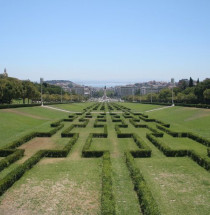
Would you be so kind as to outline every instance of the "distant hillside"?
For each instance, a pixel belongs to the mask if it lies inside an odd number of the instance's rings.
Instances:
[[[48,81],[44,81],[47,83],[53,85],[59,86],[63,88],[64,89],[70,89],[74,87],[80,86],[82,86],[71,81],[65,80],[46,80]]]

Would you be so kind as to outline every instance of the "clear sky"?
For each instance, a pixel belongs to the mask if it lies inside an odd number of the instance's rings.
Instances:
[[[140,82],[147,80],[169,80],[172,76],[176,80],[190,77],[203,79],[210,76],[210,0],[85,0],[0,0],[0,74],[6,66],[9,75],[22,79],[29,79],[36,82],[41,76],[46,80],[58,79],[77,80],[111,80]]]

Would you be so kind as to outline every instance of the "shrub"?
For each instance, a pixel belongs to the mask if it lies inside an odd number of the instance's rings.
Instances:
[[[4,158],[5,159],[0,160],[0,170],[1,172],[4,168],[8,167],[8,166],[22,157],[24,153],[24,150],[20,149],[19,149],[15,151],[13,149],[13,153]]]
[[[104,215],[112,215],[116,214],[115,209],[115,202],[113,193],[112,188],[112,177],[111,163],[110,156],[109,152],[104,152],[103,159],[102,179],[102,187],[101,206],[101,214]]]
[[[188,138],[189,138],[198,142],[209,147],[210,145],[210,140],[204,138],[199,136],[199,135],[191,133],[193,132],[188,132],[188,136],[187,134]]]
[[[37,133],[36,132],[32,132],[30,133],[29,133],[22,137],[17,140],[14,141],[8,144],[3,148],[5,149],[13,149],[20,146],[21,145],[27,142],[37,136]]]
[[[64,124],[60,124],[60,125],[54,128],[48,132],[37,132],[36,135],[38,137],[51,137],[53,135],[59,130],[64,127]]]
[[[13,170],[9,173],[4,178],[0,180],[0,195],[1,195],[9,188],[20,178],[21,178],[24,173],[29,169],[33,167],[41,158],[45,156],[45,151],[41,150],[38,152],[15,169]]]
[[[172,149],[164,143],[159,140],[152,135],[154,134],[147,134],[146,137],[158,148],[167,156],[170,157],[177,157],[188,156],[190,157],[201,166],[207,170],[210,170],[210,162],[204,157],[202,157],[198,154],[191,150],[174,150]]]
[[[4,105],[0,105],[0,109],[17,108],[26,107],[41,106],[41,104],[6,104]]]
[[[160,215],[160,212],[157,204],[154,199],[150,190],[144,179],[142,174],[136,165],[132,156],[129,152],[126,152],[125,155],[126,163],[129,170],[132,181],[133,182],[135,191],[136,191],[143,214],[148,215]]]
[[[72,134],[70,132],[74,127],[73,123],[72,125],[71,125],[67,128],[61,133],[61,137],[72,137]]]
[[[61,120],[58,120],[54,122],[51,123],[51,127],[55,127],[59,126],[62,121],[64,121],[64,119],[59,119]]]

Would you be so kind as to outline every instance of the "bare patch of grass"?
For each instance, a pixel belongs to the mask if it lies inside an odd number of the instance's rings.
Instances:
[[[76,181],[69,180],[67,175],[67,177],[61,180],[54,182],[49,179],[41,182],[39,181],[28,179],[27,183],[23,184],[12,192],[6,194],[0,205],[0,214],[9,215],[13,214],[16,215],[26,215],[41,214],[45,215],[52,214],[50,215],[59,214],[98,214],[98,208],[100,207],[96,197],[93,192],[90,192],[89,188],[89,183],[83,183],[78,185]]]

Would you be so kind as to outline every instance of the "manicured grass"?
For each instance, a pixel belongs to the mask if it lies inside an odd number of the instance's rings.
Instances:
[[[135,159],[136,163],[143,174],[149,186],[152,193],[158,204],[161,214],[169,215],[182,214],[200,214],[205,215],[209,214],[210,207],[209,205],[210,199],[209,192],[210,184],[210,180],[209,173],[198,165],[188,158],[168,158],[158,159],[152,158],[148,159],[141,158],[143,159]]]
[[[171,148],[176,150],[179,149],[187,149],[196,151],[199,154],[203,157],[210,161],[210,159],[207,155],[207,148],[206,146],[199,143],[188,138],[174,138],[169,135],[165,134],[164,133],[164,137],[159,139]]]
[[[132,111],[137,112],[143,112],[149,110],[155,109],[158,108],[163,107],[165,106],[157,105],[147,104],[133,103],[129,102],[125,102],[121,104],[126,107],[131,109]]]
[[[24,211],[27,211],[27,214],[91,214],[100,214],[100,201],[101,179],[101,159],[88,159],[77,161],[73,161],[58,159],[43,159],[40,163],[24,175],[5,195],[0,198],[1,203],[0,206],[0,214],[4,214],[5,211],[8,214],[19,214]]]
[[[83,147],[90,133],[103,133],[105,128],[94,128],[94,122],[99,114],[94,113],[85,128],[75,127],[70,133],[78,133],[79,137],[77,141],[70,152],[67,157],[57,158],[44,158],[28,171],[9,189],[0,198],[0,214],[48,214],[101,214],[102,174],[102,158],[82,158],[82,153]],[[146,128],[136,128],[121,114],[118,115],[128,124],[128,128],[120,128],[121,133],[136,133],[152,151],[151,157],[147,158],[135,158],[135,162],[138,168],[141,172],[147,185],[160,209],[161,214],[208,214],[210,198],[208,192],[210,185],[209,172],[188,157],[167,157],[147,139],[146,134],[152,132]],[[121,214],[132,215],[142,214],[142,205],[140,206],[138,197],[135,190],[130,174],[125,162],[124,152],[132,150],[140,150],[132,138],[118,138],[115,129],[115,125],[120,123],[113,122],[110,115],[106,114],[107,121],[102,123],[107,125],[108,134],[108,138],[93,138],[90,148],[93,151],[101,151],[106,150],[110,152],[111,166],[112,189],[114,196],[116,214]],[[20,108],[10,111],[0,110],[0,117],[2,124],[0,127],[1,136],[0,141],[0,147],[31,131],[47,131],[51,130],[50,123],[58,119],[67,118],[69,114],[40,107]],[[178,131],[192,131],[202,136],[210,138],[209,130],[210,126],[210,110],[178,107],[173,107],[167,109],[157,110],[152,112],[148,112],[149,118],[155,118],[171,124],[170,130]],[[62,122],[65,126],[51,137],[43,137],[35,138],[20,146],[19,148],[25,149],[24,157],[3,170],[0,176],[0,180],[6,176],[34,154],[41,149],[61,149],[68,144],[71,138],[61,138],[61,133],[72,124],[76,123],[82,124],[78,120],[85,115],[77,117],[73,122]],[[158,139],[173,149],[189,149],[194,151],[209,160],[207,156],[207,147],[188,138],[174,138],[165,133],[163,137]],[[135,103],[119,103],[138,112],[159,108],[157,105],[146,105]],[[72,104],[53,105],[63,109],[80,112],[86,107],[94,103],[76,103]],[[141,119],[139,124],[146,124],[156,129],[156,122],[145,122]],[[102,105],[101,103],[97,111],[99,111]],[[109,109],[106,103],[105,110]]]
[[[191,131],[196,133],[204,137],[210,138],[210,131],[209,133],[210,125],[210,110],[206,109],[191,108],[185,107],[172,107],[174,108],[170,108],[156,111],[147,113],[151,118],[156,118],[171,124],[173,128],[177,131]]]
[[[29,132],[34,131],[48,131],[50,128],[50,122],[51,122],[57,119],[63,118],[67,118],[69,114],[62,112],[60,112],[43,108],[41,107],[26,107],[28,108],[24,108],[10,109],[0,110],[0,118],[1,122],[0,131],[1,136],[0,141],[0,147],[1,147],[12,141],[17,139],[17,138],[22,136]]]
[[[83,109],[91,105],[91,104],[95,104],[92,102],[80,102],[82,103],[78,103],[62,104],[50,105],[51,107],[55,107],[70,111],[74,111],[78,112],[83,111]]]

